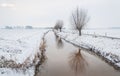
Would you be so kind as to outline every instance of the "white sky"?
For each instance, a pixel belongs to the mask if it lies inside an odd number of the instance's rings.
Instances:
[[[78,6],[80,7],[78,8],[84,8],[88,10],[88,15],[90,16],[90,20],[88,24],[86,25],[89,27],[115,27],[120,26],[120,0],[0,0],[0,26],[9,25],[14,25],[12,26],[19,25],[23,26],[27,25],[31,25],[35,27],[38,26],[54,26],[56,21],[60,19],[64,21],[64,25],[67,26],[71,25],[70,24],[70,16],[72,11]]]

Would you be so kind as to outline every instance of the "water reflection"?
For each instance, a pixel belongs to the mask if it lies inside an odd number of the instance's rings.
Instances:
[[[35,69],[34,76],[40,76],[41,74],[41,69],[42,69],[44,64],[45,64],[47,58],[45,54],[46,48],[45,50],[46,46],[46,42],[45,38],[42,38],[42,41],[41,41],[39,49],[40,51],[36,54],[35,58],[36,66],[35,64]],[[37,62],[37,60],[38,60],[38,61]]]
[[[86,61],[83,57],[81,53],[81,49],[78,49],[76,53],[76,51],[71,54],[69,58],[69,64],[71,68],[75,74],[75,76],[79,76],[77,75],[81,76],[84,75],[85,71],[85,67],[87,66],[87,62]]]
[[[55,37],[57,46],[57,48],[62,48],[63,46],[63,42],[61,38],[54,32]]]

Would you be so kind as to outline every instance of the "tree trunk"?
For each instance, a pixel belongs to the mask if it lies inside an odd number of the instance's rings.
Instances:
[[[79,36],[81,36],[81,28],[79,31]]]

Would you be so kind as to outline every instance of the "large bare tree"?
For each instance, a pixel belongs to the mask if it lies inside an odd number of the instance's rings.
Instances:
[[[89,19],[87,12],[85,9],[79,9],[78,6],[74,12],[72,12],[71,19],[71,23],[75,29],[79,31],[79,35],[81,35],[81,31],[86,24],[88,23]]]

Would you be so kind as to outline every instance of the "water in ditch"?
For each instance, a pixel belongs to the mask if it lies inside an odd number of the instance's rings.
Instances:
[[[73,45],[68,43],[64,41],[59,37],[54,34],[56,33],[50,32],[45,36],[45,39],[43,41],[44,44],[39,48],[42,50],[41,53],[40,61],[38,63],[35,67],[35,72],[34,76],[120,76],[120,72],[116,71],[113,67],[109,65],[97,57],[86,52],[84,50],[74,46]]]

